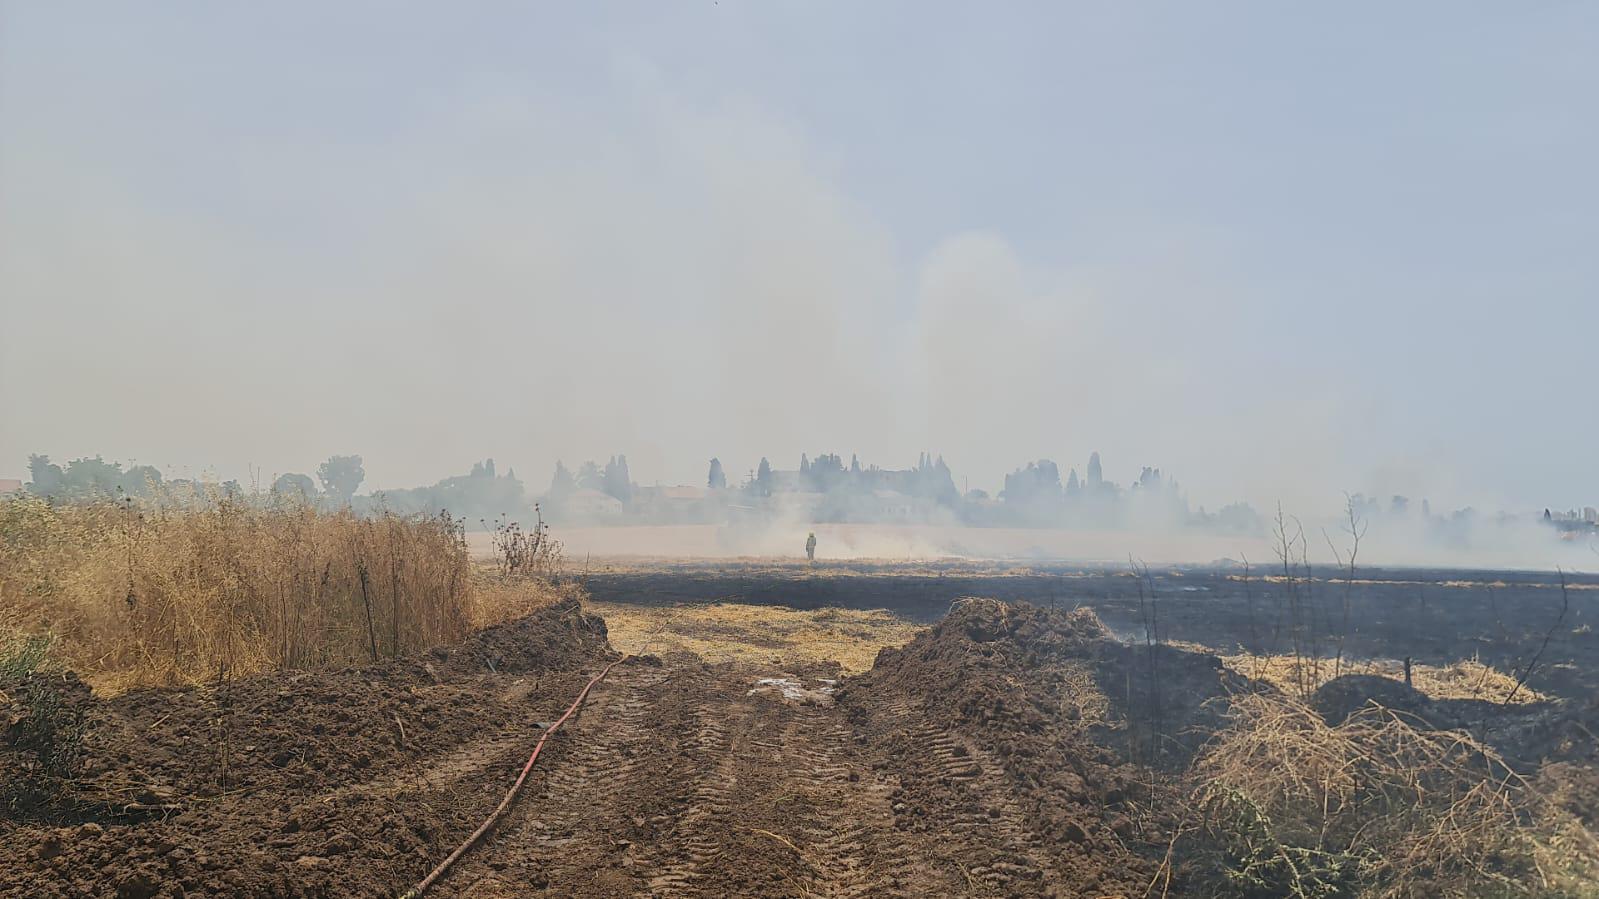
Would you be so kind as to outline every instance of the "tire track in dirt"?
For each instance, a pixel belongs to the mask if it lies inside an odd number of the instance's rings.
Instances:
[[[485,710],[484,726],[492,731],[430,755],[419,758],[405,769],[342,785],[318,797],[323,803],[351,797],[393,798],[407,794],[429,794],[486,775],[490,776],[509,765],[536,741],[541,732],[537,715],[526,702],[539,688],[536,678],[519,677],[499,692],[494,703]],[[550,679],[556,683],[573,678],[562,677]],[[403,735],[405,725],[396,722]]]
[[[481,897],[518,896],[547,888],[568,895],[624,895],[630,891],[628,848],[641,820],[636,813],[644,796],[659,788],[661,774],[651,769],[663,739],[659,710],[663,686],[670,678],[657,667],[629,662],[596,687],[583,707],[551,740],[518,801],[501,825],[448,878],[439,894]],[[507,772],[507,784],[516,772]]]
[[[1031,825],[994,757],[962,736],[932,724],[922,704],[903,697],[884,702],[876,709],[888,731],[905,735],[897,741],[895,766],[901,770],[901,795],[917,805],[945,810],[946,816],[936,821],[919,822],[924,835],[932,837],[925,849],[929,856],[954,867],[971,892],[1009,894],[1037,892],[1057,879],[1042,838]],[[896,811],[909,811],[907,803],[896,804]]]
[[[698,887],[706,878],[705,868],[722,854],[725,831],[735,823],[731,816],[733,791],[737,784],[737,751],[750,740],[748,707],[737,708],[738,703],[723,694],[709,678],[695,677],[689,687],[692,693],[686,698],[695,733],[682,749],[690,779],[681,811],[669,822],[669,828],[646,853],[647,864],[656,871],[646,879],[651,893],[665,897],[699,895]]]
[[[896,831],[889,800],[894,785],[871,777],[871,768],[855,756],[850,733],[836,713],[822,714],[801,708],[786,731],[784,747],[797,758],[782,765],[791,774],[782,789],[802,791],[807,801],[792,810],[792,837],[812,871],[805,892],[825,897],[906,896],[897,884],[901,869],[913,864],[911,855]]]
[[[683,743],[685,781],[678,798],[678,812],[645,855],[653,871],[647,882],[650,896],[721,896],[754,893],[838,897],[906,895],[896,885],[909,857],[895,829],[888,798],[894,786],[872,776],[872,767],[857,755],[850,731],[836,710],[792,703],[771,694],[752,695],[750,688],[762,672],[722,666],[700,670],[685,686],[692,692],[683,698],[694,726]]]
[[[998,761],[962,734],[935,726],[915,698],[894,695],[874,702],[867,737],[836,708],[800,704],[749,689],[763,672],[739,666],[678,661],[658,667],[624,666],[598,687],[580,713],[552,740],[521,799],[503,823],[441,885],[439,895],[498,897],[541,892],[570,896],[702,897],[757,894],[833,897],[909,897],[929,894],[1000,895],[1039,895],[1058,882],[1046,846],[1015,796]]]
[[[749,694],[758,673],[691,662],[654,669],[620,671],[597,689],[581,713],[559,732],[539,762],[550,766],[529,788],[504,823],[441,884],[440,895],[499,897],[543,891],[570,896],[708,897],[757,893],[847,897],[917,895],[899,888],[912,866],[910,848],[896,829],[889,800],[896,783],[861,757],[851,731],[835,709],[792,704],[774,695]]]
[[[851,768],[834,757],[848,740],[833,714],[791,704],[773,696],[749,695],[755,674],[717,671],[717,684],[703,683],[693,704],[697,730],[688,748],[695,776],[682,813],[652,853],[661,870],[648,881],[652,896],[723,896],[758,890],[829,896],[863,895],[879,884],[872,877],[860,834],[865,818],[850,783]],[[884,803],[877,820],[889,820]]]

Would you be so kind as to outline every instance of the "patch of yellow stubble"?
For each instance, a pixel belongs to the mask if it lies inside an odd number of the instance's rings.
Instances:
[[[734,603],[712,603],[700,605],[651,606],[591,601],[586,607],[606,620],[611,645],[622,652],[661,654],[679,651],[691,652],[710,662],[748,662],[752,663],[837,661],[848,675],[870,669],[880,649],[908,643],[922,628],[884,610],[819,609],[806,611],[781,606]]]

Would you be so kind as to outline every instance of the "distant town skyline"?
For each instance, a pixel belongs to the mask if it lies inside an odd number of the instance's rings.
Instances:
[[[470,515],[510,513],[540,498],[553,499],[565,481],[569,490],[582,486],[626,500],[624,491],[719,487],[723,489],[795,492],[830,489],[827,483],[845,475],[897,478],[927,473],[946,486],[933,491],[966,501],[1016,501],[1028,494],[1089,495],[1103,487],[1113,495],[1140,487],[1165,493],[1182,506],[1184,515],[1254,505],[1244,497],[1213,503],[1194,503],[1187,486],[1155,466],[1140,466],[1138,474],[1123,480],[1105,474],[1100,453],[1092,452],[1082,466],[1047,458],[1023,461],[1004,474],[1000,487],[972,486],[970,476],[949,465],[941,454],[922,451],[914,465],[896,469],[852,453],[847,462],[837,453],[802,454],[793,469],[773,464],[767,455],[740,475],[716,457],[707,460],[701,479],[671,482],[636,477],[624,452],[568,465],[557,459],[552,481],[535,473],[518,476],[514,465],[498,466],[493,456],[471,463],[470,472],[445,473],[420,483],[399,486],[375,484],[367,478],[365,456],[334,456],[304,471],[270,471],[252,466],[248,478],[227,478],[214,466],[199,470],[124,463],[101,454],[64,459],[42,454],[29,455],[28,475],[20,479],[0,479],[0,491],[28,489],[46,494],[138,493],[147,480],[225,484],[244,491],[283,491],[285,483],[306,494],[318,493],[318,480],[328,489],[329,466],[346,484],[343,494],[398,499],[397,511],[444,510],[451,502],[435,494],[436,489],[482,477],[508,477],[522,485],[514,497],[497,490],[484,495],[496,497],[494,509],[470,510]],[[1378,495],[1356,491],[1340,494],[1340,503],[1354,496],[1368,509],[1400,514],[1413,504],[1424,516],[1470,512],[1489,518],[1505,515],[1535,518],[1540,509],[1458,507],[1423,495],[1398,494]],[[1545,520],[1599,524],[1594,506],[1568,499],[1543,506]],[[878,486],[915,495],[925,493],[924,489],[883,480]],[[1292,514],[1327,514],[1322,510],[1300,509]],[[1261,509],[1250,508],[1247,515],[1260,515]]]

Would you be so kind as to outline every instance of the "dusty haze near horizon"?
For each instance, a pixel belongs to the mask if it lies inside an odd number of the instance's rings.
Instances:
[[[490,455],[541,490],[553,465],[625,453],[640,483],[701,483],[713,454],[736,481],[764,455],[784,469],[823,450],[899,468],[925,450],[945,455],[960,485],[997,490],[1006,471],[1043,456],[1079,470],[1097,449],[1109,479],[1125,484],[1146,464],[1178,478],[1195,504],[1333,511],[1345,490],[1515,511],[1599,503],[1596,361],[1599,208],[1598,7],[1574,4],[1472,9],[1445,3],[1311,9],[1240,3],[1131,8],[1074,5],[722,3],[717,4],[227,5],[0,4],[0,476],[25,476],[26,454],[91,455],[244,479],[313,469],[332,452],[364,455],[370,489],[426,484]]]
[[[565,568],[572,573],[617,560],[694,560],[742,558],[802,561],[804,540],[809,531],[818,535],[818,562],[869,559],[891,561],[970,560],[1074,562],[1126,571],[1134,562],[1152,565],[1202,565],[1246,562],[1264,576],[1282,568],[1272,536],[1060,528],[968,528],[938,525],[845,524],[788,521],[761,526],[739,525],[585,526],[553,528],[552,534],[562,542]],[[1557,567],[1577,574],[1599,572],[1599,561],[1592,544],[1551,541],[1549,533],[1531,528],[1484,525],[1474,530],[1469,545],[1449,544],[1393,522],[1375,522],[1362,543],[1356,569],[1411,567],[1463,570],[1520,570],[1552,572]],[[1324,539],[1333,540],[1347,559],[1348,540],[1332,522],[1308,524],[1308,560],[1319,571],[1339,567]],[[473,555],[486,560],[494,555],[492,534],[476,530],[466,535]]]

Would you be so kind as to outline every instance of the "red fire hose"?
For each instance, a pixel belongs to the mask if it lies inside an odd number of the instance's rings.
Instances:
[[[526,779],[548,738],[577,711],[592,688],[604,678],[615,667],[633,657],[629,653],[610,663],[585,685],[564,713],[547,728],[534,747],[518,778],[494,811],[468,838],[411,890],[402,895],[401,899],[417,899],[430,887],[483,836],[493,827],[512,802]]]

